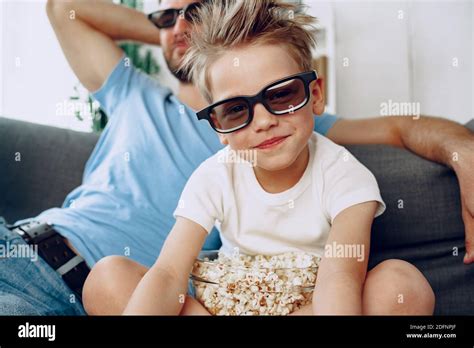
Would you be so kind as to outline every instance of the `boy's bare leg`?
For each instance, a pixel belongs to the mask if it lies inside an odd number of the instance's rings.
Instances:
[[[402,260],[385,260],[368,272],[363,292],[362,310],[364,315],[432,315],[434,310],[434,294],[428,282],[419,270],[414,266]],[[313,315],[312,304],[309,304],[290,314],[293,315]]]
[[[82,297],[83,297],[83,304],[86,311],[89,315],[121,315],[125,308],[134,290],[146,272],[148,268],[125,257],[117,256],[110,256],[102,259],[95,264],[88,276],[84,285]]]
[[[138,284],[147,271],[148,268],[125,257],[117,256],[109,256],[99,261],[92,269],[85,283],[83,291],[83,302],[86,312],[90,315],[121,315],[123,312],[132,294]],[[210,315],[199,302],[190,296],[186,296],[185,302],[180,315]]]
[[[399,260],[388,260],[381,263],[368,272],[363,292],[362,310],[364,315],[432,315],[434,310],[434,294],[429,284],[419,270],[409,263]],[[112,256],[103,259],[96,264],[88,277],[84,286],[83,296],[84,306],[89,315],[120,315],[125,308],[135,288],[147,270],[146,267],[124,257]],[[196,300],[187,295],[180,315],[209,315],[206,309]],[[309,304],[292,313],[292,315],[312,315],[312,308]]]
[[[188,295],[187,295],[182,309],[180,313],[181,316],[200,315],[211,315],[205,308],[205,307],[194,298]]]
[[[368,272],[363,292],[363,314],[368,315],[432,315],[434,311],[435,297],[432,289],[428,282],[421,272],[414,266],[407,262],[400,260],[391,259],[382,262]]]

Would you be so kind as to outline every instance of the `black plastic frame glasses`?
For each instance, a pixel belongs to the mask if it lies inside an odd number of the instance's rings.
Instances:
[[[204,1],[202,2],[194,2],[189,4],[183,8],[179,9],[170,8],[170,9],[161,10],[150,13],[147,17],[154,25],[160,29],[162,29],[174,27],[179,16],[184,16],[184,19],[188,21],[188,22],[192,22],[196,13],[195,13],[202,5]]]
[[[316,71],[308,71],[283,78],[268,85],[255,95],[251,96],[238,96],[219,101],[207,107],[196,113],[198,120],[207,120],[215,131],[219,133],[226,134],[234,132],[247,126],[252,122],[254,115],[254,108],[256,104],[261,104],[271,113],[275,115],[285,115],[290,114],[302,108],[308,103],[310,94],[309,87],[310,83],[318,79]],[[274,88],[283,85],[292,80],[301,81],[304,92],[304,99],[299,101],[297,105],[288,104],[280,110],[278,110],[272,106],[268,96],[269,92]],[[214,123],[213,116],[213,112],[217,112],[219,106],[223,106],[225,104],[230,104],[232,108],[245,106],[247,108],[233,111],[235,115],[239,115],[240,119],[245,118],[247,119],[237,126],[227,129],[220,128]]]

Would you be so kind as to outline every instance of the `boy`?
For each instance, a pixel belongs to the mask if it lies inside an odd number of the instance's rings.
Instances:
[[[384,206],[374,176],[343,148],[314,133],[313,113],[322,114],[324,106],[321,84],[311,66],[311,49],[314,45],[313,35],[305,26],[313,24],[314,18],[295,12],[295,6],[268,0],[247,0],[243,1],[217,1],[204,5],[199,14],[200,26],[192,37],[192,43],[182,66],[211,105],[198,113],[199,119],[206,119],[218,133],[222,143],[229,146],[204,162],[191,176],[182,194],[180,203],[175,212],[176,222],[155,264],[147,272],[131,261],[116,257],[109,258],[108,267],[122,269],[123,279],[96,279],[93,270],[85,285],[84,302],[87,311],[93,310],[93,291],[101,281],[116,287],[117,297],[130,297],[123,314],[209,314],[193,297],[185,296],[189,273],[209,231],[218,222],[225,253],[236,247],[245,254],[278,254],[290,251],[303,251],[322,255],[312,304],[299,310],[295,314],[433,314],[434,295],[427,281],[415,267],[401,260],[387,260],[366,273],[372,220],[384,211]],[[326,246],[361,246],[363,257],[325,252]],[[222,161],[233,152],[250,161]]]

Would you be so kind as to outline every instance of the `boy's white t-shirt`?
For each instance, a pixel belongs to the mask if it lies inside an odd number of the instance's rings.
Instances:
[[[229,157],[230,147],[224,148],[201,164],[190,177],[183,191],[174,215],[184,217],[197,223],[209,232],[215,224],[221,233],[222,251],[230,255],[237,246],[241,253],[252,255],[260,254],[273,255],[295,251],[302,251],[322,255],[332,222],[339,213],[350,206],[369,201],[379,201],[375,217],[383,213],[385,207],[375,178],[372,173],[345,149],[319,134],[313,133],[308,143],[310,155],[308,165],[303,175],[296,185],[286,191],[274,194],[266,192],[259,183],[250,164],[242,161],[227,162],[222,160]]]

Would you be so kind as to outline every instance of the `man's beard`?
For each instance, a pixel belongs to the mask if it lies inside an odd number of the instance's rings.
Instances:
[[[182,83],[187,84],[191,82],[188,77],[183,71],[179,69],[179,63],[177,67],[175,64],[172,64],[171,59],[165,59],[165,60],[170,71],[173,75],[176,78]]]

